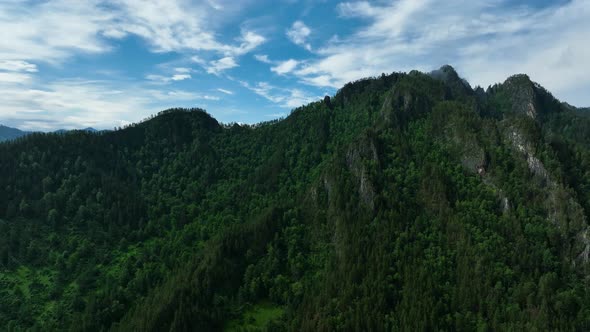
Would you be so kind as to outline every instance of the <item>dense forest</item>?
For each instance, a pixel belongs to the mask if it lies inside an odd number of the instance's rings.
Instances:
[[[346,84],[336,95],[294,110],[287,118],[255,125],[221,124],[203,110],[170,109],[142,122],[111,132],[74,131],[60,134],[35,133],[0,145],[0,329],[10,331],[431,331],[438,330],[590,331],[589,238],[587,217],[590,211],[590,117],[582,110],[562,103],[525,75],[517,75],[487,89],[470,87],[449,65],[434,72],[393,73]]]

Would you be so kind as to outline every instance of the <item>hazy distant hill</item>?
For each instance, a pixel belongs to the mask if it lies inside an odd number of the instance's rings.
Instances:
[[[0,125],[0,142],[8,140],[16,139],[16,138],[24,136],[28,134],[28,132],[21,131],[21,130]]]
[[[0,125],[0,142],[11,140],[24,136],[25,136],[30,134],[34,132],[22,131],[21,130]],[[93,128],[89,127],[84,129],[79,129],[82,131],[90,132],[94,133],[99,131]],[[71,130],[60,129],[53,132],[54,133],[62,134],[70,132]]]
[[[73,129],[73,130],[77,130],[89,132],[94,133],[99,131],[91,127],[87,127],[89,128],[79,129]],[[60,129],[53,132],[56,133],[66,133],[72,131],[72,130]]]
[[[590,236],[588,228],[590,200],[590,119],[560,101],[525,75],[516,75],[485,90],[472,87],[447,65],[433,73],[396,73],[346,84],[336,95],[294,110],[286,119],[254,125],[221,124],[202,110],[170,109],[144,122],[101,135],[75,130],[66,135],[32,134],[14,144],[0,144],[0,326],[7,330],[70,331],[590,331]]]

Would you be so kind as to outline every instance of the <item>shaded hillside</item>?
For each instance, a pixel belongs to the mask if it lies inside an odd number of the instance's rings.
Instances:
[[[11,140],[24,136],[28,134],[28,132],[24,132],[20,130],[15,128],[11,128],[6,126],[0,125],[0,142]]]
[[[590,120],[559,101],[525,75],[514,76],[486,90],[471,87],[448,65],[428,75],[415,71],[366,79],[345,85],[333,98],[296,109],[285,119],[252,126],[222,125],[202,110],[168,110],[146,121],[115,132],[97,133],[78,131],[65,135],[34,134],[15,142],[0,144],[0,224],[0,324],[11,329],[157,331],[228,330],[308,331],[463,330],[590,330],[590,294],[588,290],[588,257],[590,250],[587,217],[590,210]]]

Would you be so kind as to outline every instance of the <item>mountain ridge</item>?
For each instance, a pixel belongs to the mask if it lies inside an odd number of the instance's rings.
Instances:
[[[8,127],[0,124],[0,142],[14,139],[27,135],[28,133],[15,128]]]
[[[23,131],[19,129],[6,126],[0,124],[0,143],[2,142],[14,140],[34,133],[41,133],[34,131]],[[64,134],[69,132],[78,130],[83,131],[95,133],[102,132],[91,127],[88,127],[83,129],[75,129],[69,130],[61,129],[53,131],[50,133],[60,134]]]
[[[433,75],[418,72],[398,73],[347,83],[327,103],[321,100],[293,110],[288,117],[255,125],[221,124],[202,109],[171,109],[145,121],[100,136],[75,130],[67,135],[36,134],[0,147],[0,188],[0,246],[0,325],[48,330],[230,330],[236,326],[264,330],[321,331],[348,330],[584,330],[589,328],[588,235],[590,139],[590,120],[562,104],[526,76],[514,76],[484,91],[467,86],[449,65]],[[262,322],[247,319],[256,316],[274,317]]]

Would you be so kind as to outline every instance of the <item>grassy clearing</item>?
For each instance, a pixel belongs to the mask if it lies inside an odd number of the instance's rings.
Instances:
[[[284,309],[271,303],[263,302],[252,306],[244,312],[240,318],[229,321],[226,326],[225,330],[226,332],[249,331],[263,331],[266,326],[272,321],[280,318],[284,314]]]

